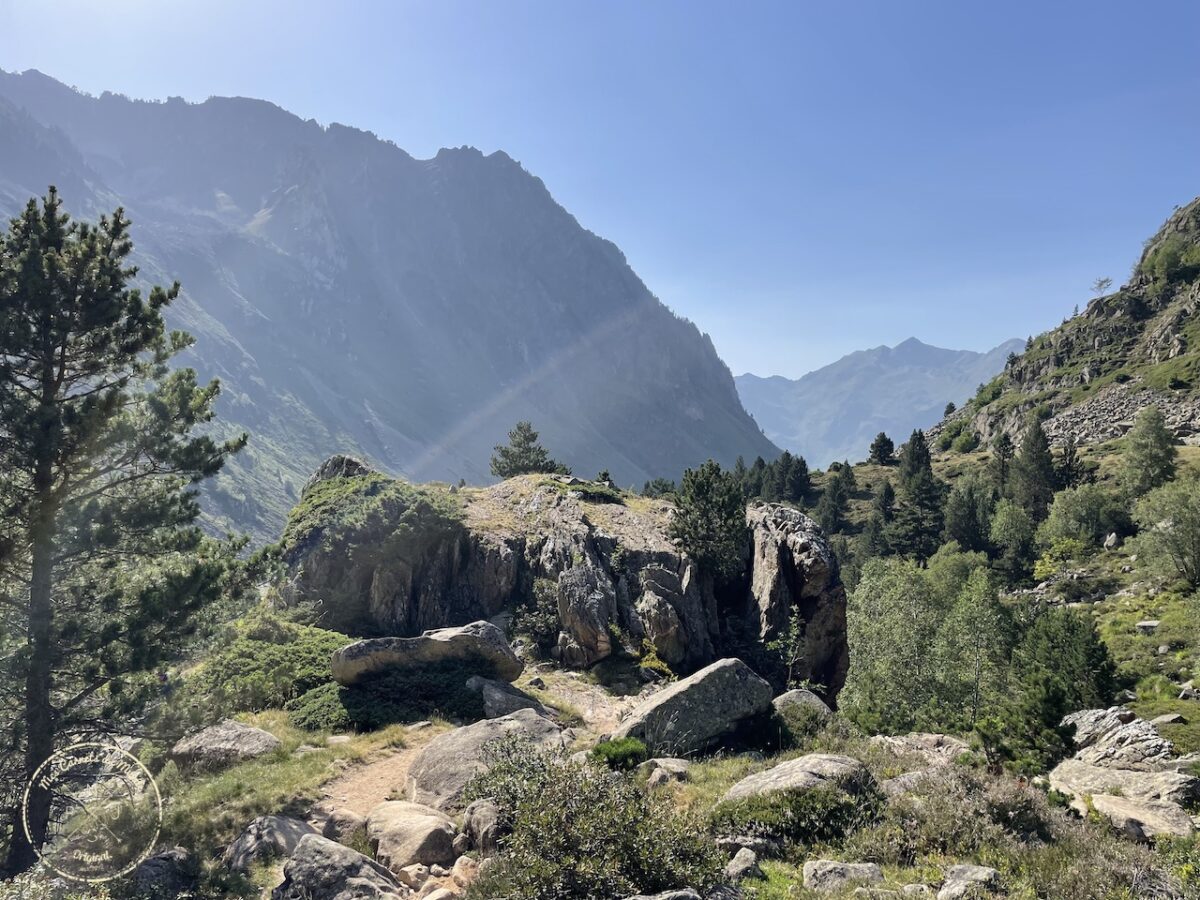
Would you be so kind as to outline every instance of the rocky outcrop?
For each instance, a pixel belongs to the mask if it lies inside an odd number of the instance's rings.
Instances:
[[[850,658],[846,642],[845,592],[840,579],[837,560],[815,521],[797,510],[777,504],[756,504],[748,510],[747,519],[752,539],[750,578],[750,615],[756,620],[759,637],[766,641],[786,633],[793,608],[799,611],[803,630],[802,667],[793,677],[825,686],[829,696],[835,696],[844,684]]]
[[[1192,820],[1182,806],[1200,796],[1200,780],[1189,773],[1177,771],[1173,745],[1158,734],[1152,725],[1121,706],[1107,709],[1085,710],[1067,716],[1062,724],[1075,726],[1075,756],[1063,761],[1048,774],[1049,787],[1070,796],[1072,807],[1083,815],[1092,810],[1106,817],[1119,830],[1133,839],[1144,840],[1162,834],[1189,836],[1194,830]]]
[[[432,630],[411,638],[396,637],[369,639],[356,642],[335,652],[331,662],[333,677],[341,685],[351,685],[372,674],[388,671],[413,669],[446,662],[475,663],[489,668],[506,681],[513,681],[522,673],[524,665],[514,652],[500,629],[489,622],[478,621],[462,626]]]
[[[831,789],[853,794],[874,781],[864,763],[850,757],[825,754],[811,754],[786,761],[766,770],[750,775],[733,785],[722,798],[722,803],[780,792],[807,791],[818,789]]]
[[[459,806],[463,789],[473,776],[488,769],[486,745],[505,736],[517,735],[544,749],[559,751],[562,747],[562,731],[555,723],[529,709],[524,709],[503,717],[485,720],[445,733],[430,741],[412,763],[407,776],[407,789],[411,801],[444,810]]]
[[[970,748],[966,742],[953,736],[937,733],[924,733],[914,732],[903,735],[877,735],[870,738],[870,743],[898,756],[912,756],[920,759],[925,766],[934,767],[951,764],[964,754],[969,752]]]
[[[299,842],[284,867],[284,881],[271,892],[271,900],[373,900],[377,898],[397,898],[407,895],[406,887],[384,866],[348,847],[317,835],[305,835]]]
[[[773,692],[770,685],[739,659],[725,659],[712,664],[688,677],[653,694],[633,709],[614,732],[613,738],[639,738],[655,754],[687,755],[705,750],[720,738],[736,729],[739,723],[760,715],[770,708]]]
[[[179,741],[171,749],[170,756],[179,766],[210,771],[272,752],[280,748],[281,742],[269,732],[231,720],[225,720]]]
[[[245,872],[256,862],[276,857],[289,857],[304,835],[318,833],[308,823],[294,818],[272,815],[267,815],[256,818],[227,849],[223,859],[227,867],[234,871]]]
[[[386,801],[373,808],[366,819],[367,835],[375,859],[397,873],[403,868],[413,865],[451,865],[457,856],[453,848],[455,830],[452,820],[440,811],[420,804],[403,801]]]
[[[282,549],[286,570],[277,590],[283,604],[312,608],[318,624],[357,634],[411,635],[479,620],[534,603],[557,614],[559,633],[549,642],[556,660],[569,667],[588,667],[620,651],[639,653],[647,647],[679,673],[691,672],[715,660],[725,628],[711,582],[668,536],[673,506],[665,500],[616,495],[586,482],[571,485],[547,476],[521,476],[487,488],[457,490],[406,485],[373,473],[337,478],[348,463],[337,462],[296,510]],[[846,668],[845,597],[834,556],[811,518],[776,504],[757,504],[746,513],[752,549],[741,587],[723,601],[739,638],[750,635],[766,642],[779,636],[796,609],[804,632],[804,670],[793,674],[824,685],[831,700],[843,682]]]

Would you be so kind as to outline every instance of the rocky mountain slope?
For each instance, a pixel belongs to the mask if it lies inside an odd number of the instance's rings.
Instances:
[[[874,436],[882,430],[900,442],[916,428],[927,428],[940,419],[948,402],[960,404],[972,396],[979,384],[989,381],[1003,369],[1007,355],[1023,348],[1023,342],[1012,339],[985,353],[942,349],[911,338],[893,347],[883,346],[854,353],[795,380],[744,374],[735,379],[742,402],[774,443],[804,457],[811,464],[823,467],[834,461],[863,459]]]
[[[1176,211],[1146,243],[1128,282],[1114,293],[1094,299],[1083,312],[1037,338],[952,419],[963,419],[987,442],[1003,431],[1016,434],[1033,411],[1044,417],[1046,432],[1057,442],[1072,434],[1080,443],[1095,443],[1121,436],[1130,427],[1137,412],[1146,405],[1157,404],[1178,436],[1192,443],[1200,433],[1200,322],[1195,314],[1200,303],[1200,197]]]
[[[503,616],[516,608],[560,665],[582,669],[614,656],[651,654],[677,671],[691,671],[714,660],[719,650],[741,640],[763,656],[765,643],[785,634],[793,608],[799,612],[803,629],[803,663],[796,677],[811,679],[833,696],[844,682],[848,661],[845,633],[845,594],[831,548],[809,517],[775,503],[751,506],[746,517],[753,541],[743,583],[735,596],[717,596],[712,584],[666,535],[672,508],[670,502],[597,490],[592,483],[526,475],[489,487],[450,491],[437,486],[413,486],[336,459],[321,468],[290,519],[281,549],[285,570],[277,595],[287,607],[310,610],[316,624],[350,633],[402,635]]]
[[[250,431],[252,444],[219,480],[209,505],[219,520],[273,539],[311,470],[331,452],[354,452],[416,479],[487,481],[490,450],[518,419],[532,419],[553,454],[587,475],[606,467],[621,484],[677,474],[688,464],[778,452],[741,407],[731,376],[706,335],[659,303],[613,244],[587,231],[555,201],[544,184],[505,154],[453,148],[423,161],[365,131],[302,120],[266,101],[215,97],[203,103],[133,101],[113,94],[89,97],[36,72],[0,75],[0,213],[7,214],[54,182],[75,214],[91,217],[122,203],[133,220],[139,263],[146,279],[184,284],[170,323],[198,337],[191,364],[226,384],[219,415],[229,428]]]

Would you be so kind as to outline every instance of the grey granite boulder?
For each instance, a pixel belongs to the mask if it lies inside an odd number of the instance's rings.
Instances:
[[[761,714],[770,708],[773,692],[769,684],[739,659],[723,659],[708,666],[688,677],[653,694],[634,708],[614,732],[613,738],[635,737],[644,741],[652,754],[686,755],[706,750],[736,728],[740,722]]]
[[[334,678],[339,684],[350,685],[371,674],[390,671],[419,668],[447,661],[484,663],[492,668],[497,676],[507,681],[514,681],[523,672],[523,665],[497,626],[485,621],[478,621],[462,626],[430,630],[412,638],[392,637],[361,640],[335,651],[331,663]]]
[[[733,785],[724,796],[722,802],[737,800],[786,791],[806,791],[821,788],[831,788],[850,793],[872,783],[873,779],[863,763],[850,757],[822,754],[811,754],[780,763],[769,769],[750,775]]]
[[[791,712],[812,715],[819,721],[825,721],[833,715],[832,709],[819,697],[811,691],[802,688],[790,690],[778,696],[772,701],[772,705],[778,715],[785,716]]]
[[[264,730],[228,719],[178,741],[171,749],[170,756],[181,768],[191,768],[208,771],[219,769],[235,763],[261,756],[279,749],[282,745],[277,738]]]
[[[518,735],[528,740],[536,746],[548,750],[561,750],[563,742],[561,729],[553,722],[530,709],[524,709],[503,717],[485,720],[439,735],[426,745],[410,766],[407,781],[407,788],[410,799],[442,810],[457,807],[464,787],[475,774],[486,770],[488,764],[485,749],[488,744],[508,735]]]
[[[540,714],[549,718],[551,714],[538,700],[507,682],[473,675],[466,683],[468,688],[481,694],[486,718],[498,718],[512,713],[520,709],[532,709]]]
[[[851,863],[829,860],[810,860],[803,865],[803,885],[809,890],[820,893],[830,893],[843,890],[855,884],[878,884],[883,882],[883,875],[879,866],[872,863]]]
[[[272,815],[266,815],[254,819],[226,850],[223,859],[227,867],[234,871],[246,872],[255,862],[271,858],[290,856],[301,839],[308,834],[317,834],[316,830],[306,822],[294,818]]]
[[[374,900],[378,898],[398,898],[407,895],[407,890],[387,868],[350,848],[315,834],[303,836],[284,867],[284,880],[271,894],[272,900]]]
[[[375,858],[394,872],[415,864],[428,866],[453,864],[455,857],[453,847],[455,828],[450,818],[440,811],[420,804],[403,801],[385,801],[371,810],[366,819],[367,836]]]

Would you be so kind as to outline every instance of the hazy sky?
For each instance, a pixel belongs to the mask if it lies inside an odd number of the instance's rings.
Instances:
[[[366,128],[425,158],[444,145],[503,149],[536,174],[583,225],[616,242],[654,293],[709,333],[734,372],[798,375],[850,351],[915,336],[940,345],[980,349],[1057,324],[1101,274],[1123,281],[1142,244],[1173,208],[1200,193],[1200,4],[1193,0],[989,2],[905,0],[765,3],[688,0],[329,2],[291,0],[0,0],[0,69],[35,68],[92,93],[110,90],[145,98],[239,95],[268,99],[302,116]]]

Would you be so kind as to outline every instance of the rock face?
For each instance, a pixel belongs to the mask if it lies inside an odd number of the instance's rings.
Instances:
[[[429,742],[410,766],[406,784],[411,801],[443,810],[458,806],[463,789],[472,777],[487,768],[484,747],[490,742],[514,733],[528,739],[537,746],[550,750],[557,750],[562,748],[561,730],[556,724],[531,710],[523,709],[504,717],[484,720],[443,734]]]
[[[814,521],[799,511],[776,504],[757,504],[748,510],[747,517],[752,539],[752,555],[750,592],[751,616],[757,619],[759,637],[767,641],[786,632],[790,611],[797,607],[803,623],[803,666],[794,676],[827,686],[830,696],[835,696],[844,683],[849,663],[848,649],[846,643],[845,596],[836,559],[827,541]]]
[[[361,129],[304,120],[260,99],[214,97],[202,103],[134,101],[117,95],[87,97],[42,75],[0,73],[0,131],[5,137],[2,221],[54,182],[73,210],[137,209],[136,261],[146,273],[181,273],[185,292],[167,311],[168,326],[194,332],[197,369],[221,375],[232,402],[221,413],[231,429],[257,435],[254,461],[232,458],[207,506],[265,542],[276,540],[289,498],[323,457],[344,450],[374,455],[383,465],[424,480],[485,482],[492,445],[520,418],[537,423],[546,445],[584,472],[608,467],[621,485],[680,471],[712,458],[730,467],[738,456],[771,458],[779,452],[741,406],[731,374],[707,336],[656,299],[614,244],[587,230],[553,198],[549,187],[505,153],[460,146],[421,160]],[[170,143],[171,154],[149,150]]]
[[[549,642],[552,653],[563,665],[586,668],[622,649],[637,653],[649,644],[659,658],[682,674],[713,662],[723,632],[712,585],[669,538],[670,502],[629,496],[617,502],[587,482],[574,486],[547,476],[521,476],[484,489],[463,489],[451,495],[435,487],[406,486],[374,473],[338,478],[339,463],[321,484],[319,510],[298,507],[282,548],[287,570],[278,587],[285,604],[312,608],[319,624],[352,633],[407,635],[493,618],[504,611],[531,604],[557,614],[559,629]],[[845,594],[832,552],[811,519],[781,505],[759,504],[746,513],[754,550],[746,565],[742,596],[728,599],[739,629],[770,641],[786,626],[792,609],[799,610],[804,629],[806,670],[797,674],[827,686],[831,700],[844,681],[848,654],[845,636]]]
[[[761,714],[770,708],[773,692],[769,684],[738,658],[719,661],[652,695],[633,709],[614,732],[613,738],[633,737],[644,741],[653,754],[686,755],[702,751],[736,728],[740,722]]]
[[[397,898],[405,895],[406,890],[396,877],[385,867],[348,847],[317,835],[306,835],[301,839],[284,867],[284,880],[271,894],[272,900],[370,900],[374,898]]]
[[[254,862],[273,857],[289,857],[304,835],[318,833],[307,823],[297,819],[280,816],[269,815],[256,818],[228,848],[224,856],[224,862],[233,871],[247,871]]]
[[[724,795],[722,802],[738,800],[786,791],[806,791],[821,788],[830,788],[847,792],[854,792],[872,781],[866,766],[858,760],[843,756],[823,754],[811,754],[781,763],[767,770],[750,775],[733,785]]]
[[[498,627],[486,621],[478,621],[462,626],[431,630],[412,638],[391,637],[358,641],[335,652],[331,662],[334,679],[340,684],[351,685],[371,674],[392,670],[407,670],[450,661],[481,663],[492,668],[499,677],[511,682],[519,677],[524,667]]]
[[[420,804],[401,801],[387,801],[374,808],[367,816],[367,836],[373,850],[375,859],[395,873],[410,865],[451,865],[456,857],[453,848],[455,830],[452,820],[442,812]]]
[[[1084,814],[1091,808],[1110,820],[1117,829],[1134,839],[1145,840],[1161,833],[1187,837],[1195,830],[1192,821],[1182,805],[1200,796],[1200,779],[1179,770],[1173,746],[1158,734],[1152,725],[1121,706],[1108,709],[1086,710],[1068,715],[1063,722],[1075,726],[1076,755],[1058,764],[1048,777],[1050,787],[1071,796],[1074,809]]]
[[[502,717],[521,709],[530,709],[546,717],[551,717],[550,712],[535,698],[507,682],[473,676],[466,683],[468,688],[480,693],[483,703],[485,717],[490,719]]]
[[[266,731],[231,720],[225,720],[177,742],[171,750],[170,756],[180,766],[210,771],[275,751],[281,746],[280,741]]]

